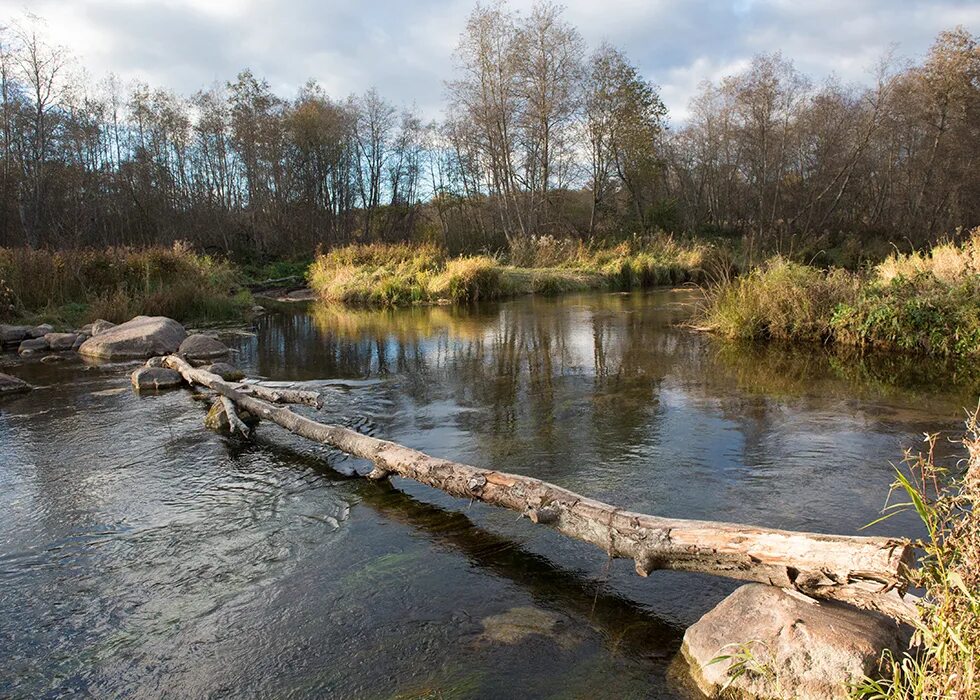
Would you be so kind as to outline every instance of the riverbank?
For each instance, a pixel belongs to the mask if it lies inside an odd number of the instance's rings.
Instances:
[[[21,248],[0,248],[0,320],[33,325],[47,323],[57,328],[75,328],[98,319],[121,322],[138,315],[168,316],[187,323],[213,323],[240,319],[253,303],[241,271],[227,261],[196,253],[188,246],[178,242],[171,247],[89,249],[56,251]]]
[[[871,269],[854,272],[835,268],[825,271],[775,256],[741,277],[729,279],[708,288],[697,322],[702,327],[732,339],[766,339],[835,344],[866,349],[913,352],[944,357],[972,358],[980,354],[980,228],[967,241],[959,245],[944,243],[924,252],[892,255]]]
[[[443,250],[431,245],[389,244],[352,245],[319,254],[309,269],[308,280],[318,297],[326,301],[379,306],[442,303],[464,303],[531,294],[553,295],[596,289],[625,290],[691,282],[700,283],[706,279],[705,271],[719,254],[715,248],[703,243],[681,242],[668,236],[631,239],[613,246],[594,246],[581,242],[542,237],[511,247],[507,260],[483,255],[449,257]]]

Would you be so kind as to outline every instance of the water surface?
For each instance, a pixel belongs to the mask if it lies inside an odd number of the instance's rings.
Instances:
[[[629,565],[500,510],[460,501],[403,479],[386,486],[351,477],[367,465],[263,425],[253,443],[209,433],[202,424],[205,407],[186,390],[136,397],[127,386],[132,365],[41,364],[4,357],[9,370],[43,388],[0,404],[0,696],[281,697],[696,697],[675,661],[683,630],[738,585],[723,579],[670,571],[639,579]],[[690,314],[693,292],[674,290],[643,295],[592,294],[552,300],[527,298],[475,309],[429,308],[388,312],[296,307],[261,318],[249,334],[228,337],[248,374],[322,389],[327,403],[317,416],[450,459],[538,477],[639,512],[850,534],[877,516],[904,448],[917,445],[924,431],[956,430],[976,395],[976,383],[948,369],[895,357],[843,360],[822,349],[736,348],[676,326]],[[865,531],[885,535],[917,535],[914,519],[902,515]]]

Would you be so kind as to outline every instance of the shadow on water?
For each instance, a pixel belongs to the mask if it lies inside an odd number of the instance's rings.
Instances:
[[[686,664],[677,652],[685,629],[663,619],[634,601],[609,589],[605,582],[559,566],[546,557],[530,551],[513,540],[476,525],[466,514],[418,500],[387,481],[369,481],[342,464],[352,460],[334,451],[328,459],[297,451],[279,442],[245,443],[230,438],[227,443],[230,455],[236,460],[246,453],[255,451],[273,454],[277,463],[313,472],[326,481],[344,485],[357,501],[388,520],[406,526],[435,546],[463,556],[474,566],[492,575],[514,583],[526,591],[537,605],[569,617],[576,626],[599,634],[608,653],[659,668],[666,675],[672,697],[697,699],[702,697],[687,674]],[[546,629],[534,630],[542,635],[555,637],[561,643],[561,634],[570,635],[575,642],[580,632],[573,628],[566,631]]]

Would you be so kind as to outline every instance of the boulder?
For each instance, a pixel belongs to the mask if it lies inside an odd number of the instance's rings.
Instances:
[[[83,332],[79,332],[76,337],[76,339],[72,346],[71,350],[78,351],[81,345],[87,340],[91,337],[89,333]]]
[[[57,354],[49,354],[41,358],[41,362],[45,364],[51,364],[63,362],[67,359],[63,355]]]
[[[91,336],[93,331],[93,323],[89,323],[82,326],[78,331],[81,334],[86,334]]]
[[[31,328],[28,332],[28,338],[40,338],[54,331],[53,325],[47,324],[42,324]]]
[[[47,342],[50,349],[54,351],[71,350],[74,346],[78,338],[78,334],[74,333],[47,333],[44,338]]]
[[[753,583],[740,587],[685,632],[681,651],[699,688],[710,698],[722,697],[723,692],[739,697],[777,700],[784,697],[819,700],[850,697],[847,685],[877,672],[882,651],[888,649],[897,655],[908,646],[908,630],[891,618],[832,601],[816,601],[797,593],[766,585]],[[740,662],[746,672],[736,673]],[[712,663],[717,657],[729,657]]]
[[[165,367],[164,363],[165,357],[161,356],[156,356],[150,358],[146,361],[145,366],[150,368],[154,368]]]
[[[179,373],[171,369],[160,367],[141,367],[131,374],[131,379],[132,385],[137,391],[146,390],[154,390],[178,387],[183,383],[183,379]]]
[[[251,307],[251,312],[256,315],[265,313],[267,311],[266,310],[263,306],[259,305],[255,305]]]
[[[180,344],[178,352],[185,357],[192,360],[199,360],[212,359],[225,356],[229,353],[228,347],[218,340],[212,337],[201,334],[193,334],[186,337],[186,339]]]
[[[22,356],[29,356],[41,353],[47,352],[49,348],[48,345],[48,341],[43,337],[38,338],[29,338],[22,341],[18,348],[18,353]]]
[[[115,327],[117,325],[103,319],[98,319],[91,324],[89,324],[90,328],[89,332],[93,337],[101,334]]]
[[[131,320],[95,334],[80,346],[79,351],[84,356],[105,360],[138,359],[170,354],[176,351],[187,335],[183,326],[173,319],[162,317],[137,316]]]
[[[240,369],[228,363],[222,362],[218,362],[207,366],[204,370],[220,376],[224,381],[237,381],[243,379],[245,375]]]
[[[5,395],[19,393],[24,393],[30,391],[33,387],[29,384],[18,378],[8,374],[0,373],[0,395]]]
[[[28,338],[28,334],[31,328],[27,326],[18,326],[14,325],[0,324],[0,345],[17,345],[25,339]]]

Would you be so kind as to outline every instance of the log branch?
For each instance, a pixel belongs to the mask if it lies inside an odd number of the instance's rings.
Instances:
[[[793,589],[814,597],[843,601],[906,621],[916,618],[915,606],[900,596],[905,590],[914,549],[906,539],[846,536],[778,530],[731,523],[667,518],[626,511],[534,478],[475,467],[427,455],[422,452],[338,426],[320,423],[251,395],[176,356],[167,357],[164,364],[180,372],[188,383],[206,386],[258,418],[269,420],[296,434],[373,462],[372,478],[383,478],[391,474],[411,479],[461,498],[481,501],[517,511],[536,523],[547,524],[561,533],[599,547],[611,557],[632,559],[640,576],[662,569],[699,572]]]

